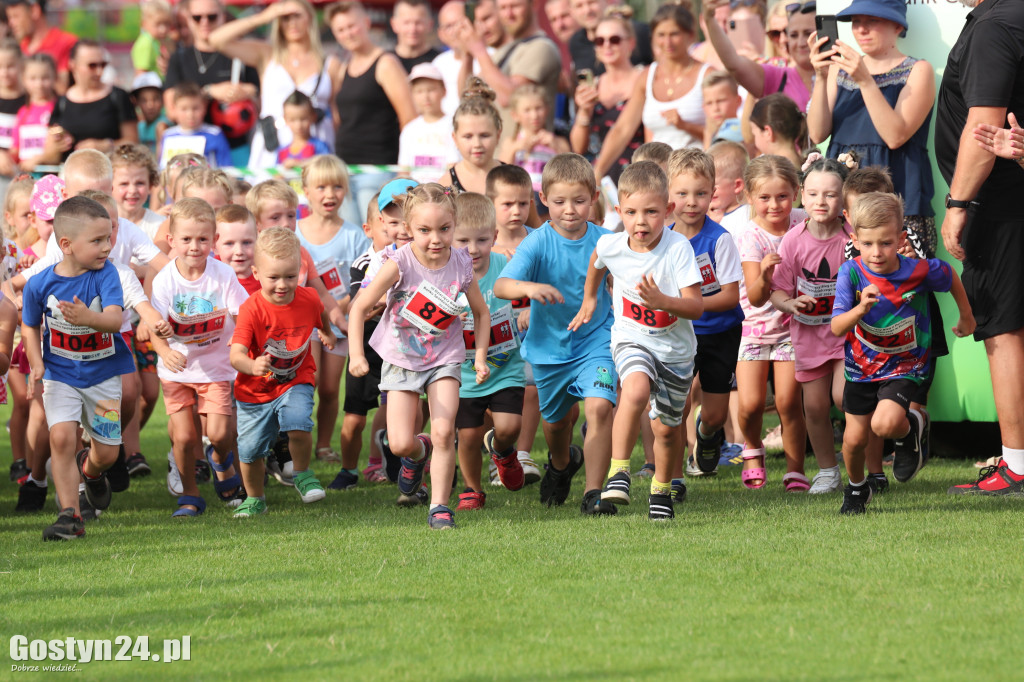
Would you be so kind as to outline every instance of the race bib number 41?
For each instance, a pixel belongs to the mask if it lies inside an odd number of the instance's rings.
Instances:
[[[622,318],[640,333],[649,336],[660,336],[666,334],[678,324],[678,318],[670,313],[660,310],[652,310],[644,305],[640,296],[633,288],[624,288],[622,302]]]
[[[811,311],[798,313],[793,318],[806,325],[821,325],[830,323],[835,298],[836,286],[836,281],[818,282],[810,282],[802,278],[797,278],[797,295],[806,295],[815,298],[815,306]]]
[[[50,350],[52,354],[64,358],[77,361],[93,361],[112,356],[115,352],[112,334],[99,332],[89,327],[80,326],[71,324],[62,319],[47,317],[47,326],[49,330],[50,344]]]
[[[225,309],[189,315],[179,313],[173,310],[169,313],[168,318],[175,338],[183,343],[203,347],[215,342],[219,339],[224,328],[227,313]]]
[[[398,315],[423,332],[435,336],[439,336],[443,334],[461,312],[461,307],[438,288],[426,282],[422,282]]]

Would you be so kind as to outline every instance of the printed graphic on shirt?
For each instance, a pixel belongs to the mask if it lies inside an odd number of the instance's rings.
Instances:
[[[71,324],[65,320],[58,306],[58,299],[51,294],[47,299],[46,306],[49,313],[46,318],[51,353],[62,358],[84,362],[93,361],[112,356],[115,352],[112,334],[97,331],[89,327]],[[88,306],[91,311],[102,312],[102,304],[99,296],[95,296]]]
[[[287,329],[278,329],[273,332],[276,338],[271,338],[266,341],[262,351],[271,357],[271,373],[279,383],[287,383],[295,378],[298,370],[307,354],[312,337],[315,331],[300,342],[304,329],[298,327]],[[289,351],[289,346],[293,347]]]
[[[209,298],[192,294],[175,294],[168,317],[175,339],[185,344],[201,347],[208,346],[221,340],[228,312],[226,308],[216,305],[214,295],[206,294]]]
[[[804,324],[811,325],[822,325],[830,323],[835,298],[837,273],[833,274],[827,258],[822,258],[816,274],[802,267],[802,275],[797,275],[797,296],[806,295],[815,298],[815,306],[811,311],[797,313],[793,318]]]
[[[432,362],[439,356],[435,344],[460,314],[463,307],[456,302],[459,292],[459,282],[453,279],[449,284],[439,287],[424,281],[413,291],[398,290],[393,293],[395,306],[400,312],[393,317],[393,324],[389,331],[396,343],[396,347],[399,352],[407,355],[421,357],[426,362]]]

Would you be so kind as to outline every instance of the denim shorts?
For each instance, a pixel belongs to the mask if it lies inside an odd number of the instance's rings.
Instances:
[[[237,438],[240,461],[248,464],[269,455],[280,432],[301,431],[312,432],[314,423],[312,417],[314,401],[314,387],[310,384],[298,384],[290,388],[282,395],[268,403],[251,403],[236,401],[237,409]]]

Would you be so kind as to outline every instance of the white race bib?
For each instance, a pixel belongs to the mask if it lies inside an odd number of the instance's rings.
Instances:
[[[203,313],[189,314],[184,314],[171,310],[168,317],[175,339],[185,344],[200,348],[208,346],[219,341],[226,322],[227,312],[226,308]]]
[[[64,320],[51,317],[46,317],[47,325],[49,331],[50,347],[51,353],[59,357],[82,362],[93,361],[113,356],[115,352],[113,335],[109,333],[99,332],[89,327],[70,324]]]
[[[510,303],[491,314],[490,322],[491,324],[489,344],[487,354],[489,356],[497,355],[511,351],[518,347],[518,336],[515,322],[516,316]],[[463,334],[466,350],[466,360],[472,362],[475,358],[475,342],[474,319],[471,314],[463,321]]]
[[[696,256],[695,259],[697,265],[702,279],[701,292],[703,296],[711,295],[721,291],[721,286],[718,280],[709,254],[705,252]]]
[[[446,295],[443,291],[427,282],[422,282],[399,313],[401,317],[417,327],[421,331],[436,337],[442,335],[462,311],[462,307]]]
[[[874,351],[893,355],[917,349],[915,318],[906,318],[887,327],[881,328],[871,326],[861,321],[855,328],[855,335],[863,344]]]
[[[806,325],[817,325],[830,324],[836,289],[836,281],[820,282],[810,282],[798,276],[797,281],[797,295],[806,295],[815,298],[815,307],[809,312],[799,312],[793,318]]]
[[[298,349],[288,350],[285,340],[271,339],[267,340],[263,349],[271,358],[271,366],[270,371],[279,383],[287,383],[296,377],[297,370],[304,360],[308,350],[314,331]]]
[[[344,299],[348,294],[349,277],[347,272],[343,272],[343,265],[336,260],[328,258],[315,263],[315,267],[323,284],[332,297],[337,301]]]

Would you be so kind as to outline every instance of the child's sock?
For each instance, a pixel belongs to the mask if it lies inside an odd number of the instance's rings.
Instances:
[[[820,471],[821,473],[828,472],[838,472],[839,468],[838,464],[831,467],[821,468]]]
[[[358,469],[342,469],[345,471],[353,475],[358,475]]]
[[[413,457],[413,461],[420,462],[426,455],[426,449],[425,445],[422,440],[416,439],[419,446],[419,452],[417,456]]]
[[[48,480],[45,476],[41,481],[36,479],[30,474],[28,480],[33,482],[36,486],[44,488],[48,486]]]
[[[660,482],[653,478],[650,490],[652,495],[656,495],[671,496],[671,482]]]
[[[503,459],[513,455],[517,454],[516,444],[514,443],[502,451],[495,453],[499,459]]]
[[[850,480],[850,485],[855,488],[860,488],[867,484],[868,480],[867,476],[859,483],[855,483],[851,481]]]
[[[710,433],[710,434],[705,431],[705,424],[702,419],[698,425],[698,429],[700,436],[704,439],[710,439],[714,437],[715,433]]]
[[[444,505],[431,503],[428,510],[429,512],[433,512],[436,509],[443,506]]]
[[[628,474],[630,470],[630,459],[612,459],[608,475],[609,478],[620,472],[624,472]]]
[[[1024,450],[1020,449],[1013,449],[1004,446],[1002,449],[1002,456],[1008,467],[1014,473],[1020,475],[1024,475]]]

